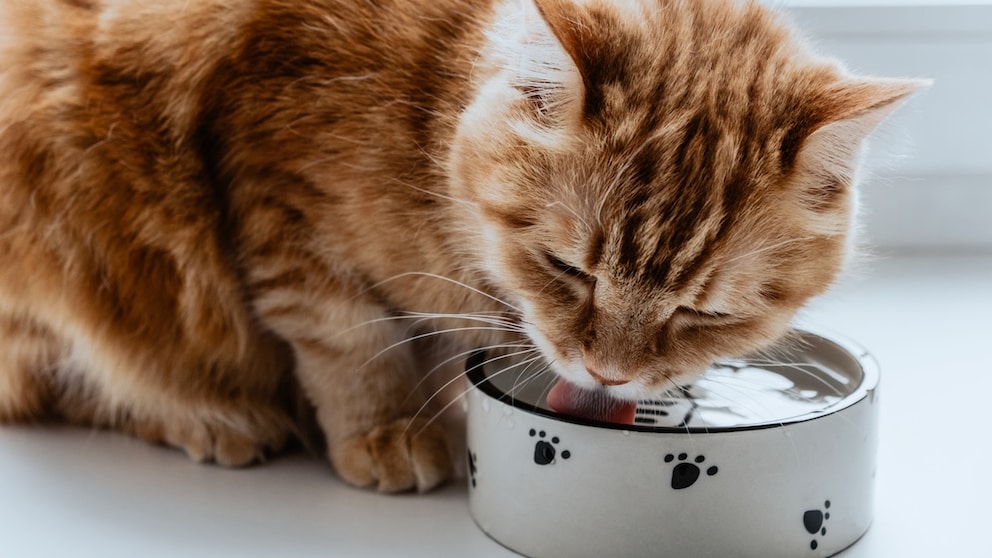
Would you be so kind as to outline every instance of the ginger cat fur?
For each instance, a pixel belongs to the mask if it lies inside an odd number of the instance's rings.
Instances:
[[[488,345],[539,351],[564,380],[626,399],[661,392],[696,375],[715,359],[766,348],[786,334],[792,314],[833,282],[851,252],[855,178],[863,140],[921,81],[852,77],[838,63],[814,56],[779,16],[752,1],[712,0],[1,0],[0,19],[0,422],[58,420],[109,428],[184,449],[193,459],[244,466],[307,432],[313,418],[338,475],[355,485],[386,491],[428,490],[451,476],[454,453],[429,401],[428,372],[411,339],[436,334],[442,361]]]

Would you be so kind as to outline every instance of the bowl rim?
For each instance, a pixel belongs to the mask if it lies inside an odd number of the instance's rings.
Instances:
[[[825,411],[813,411],[774,422],[767,422],[730,426],[689,426],[683,427],[624,424],[582,418],[557,413],[517,399],[498,389],[489,379],[485,371],[485,350],[474,351],[467,359],[465,374],[473,388],[477,388],[483,395],[512,408],[560,422],[573,424],[581,427],[661,434],[711,434],[763,430],[799,424],[831,416],[851,407],[873,395],[878,386],[880,375],[879,365],[871,353],[861,345],[844,336],[816,328],[804,326],[791,330],[802,338],[814,337],[820,342],[828,343],[848,354],[859,365],[861,372],[861,381],[853,390]]]

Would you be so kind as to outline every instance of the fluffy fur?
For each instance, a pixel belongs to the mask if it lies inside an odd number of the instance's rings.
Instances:
[[[0,373],[0,421],[28,421],[52,417],[113,428],[183,448],[194,458],[241,466],[307,430],[311,406],[336,471],[352,484],[388,491],[431,488],[451,475],[452,458],[443,431],[426,408],[425,368],[409,340],[439,331],[446,357],[484,345],[536,346],[567,380],[636,398],[687,380],[715,359],[767,347],[783,334],[794,311],[829,286],[843,264],[851,230],[852,184],[861,143],[880,120],[921,83],[851,77],[838,64],[813,57],[776,15],[754,3],[726,0],[5,0],[0,3]]]

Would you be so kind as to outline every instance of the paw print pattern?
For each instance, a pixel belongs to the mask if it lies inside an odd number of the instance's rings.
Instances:
[[[701,455],[694,458],[694,463],[687,462],[688,454],[681,453],[677,456],[679,463],[674,466],[672,473],[671,487],[676,490],[688,488],[695,484],[701,473],[700,465],[705,461],[705,456]],[[708,476],[712,476],[716,475],[719,467],[711,466],[705,471]],[[667,454],[664,459],[666,463],[670,463],[676,460],[675,454]]]
[[[806,530],[809,534],[824,536],[827,532],[825,522],[830,519],[830,515],[829,510],[832,503],[828,500],[824,501],[824,510],[816,509],[806,511],[803,516],[803,523]],[[810,543],[810,547],[813,551],[818,548],[818,541],[814,538]]]
[[[569,459],[572,453],[568,450],[563,450],[559,453],[555,446],[560,443],[560,439],[556,436],[551,437],[549,441],[545,440],[547,432],[530,429],[529,433],[530,437],[537,437],[534,452],[534,462],[538,465],[547,465],[554,464],[556,455],[560,455],[562,459]]]
[[[469,472],[470,479],[470,483],[473,488],[477,486],[477,482],[476,478],[477,472],[477,456],[469,449],[467,452]]]

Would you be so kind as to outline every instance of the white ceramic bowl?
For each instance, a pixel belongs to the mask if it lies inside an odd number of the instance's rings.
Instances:
[[[788,558],[833,556],[865,534],[872,518],[877,439],[878,367],[867,352],[851,342],[802,331],[803,345],[777,355],[772,361],[737,361],[710,370],[698,382],[667,399],[639,402],[634,425],[594,422],[563,416],[549,410],[544,398],[554,379],[552,373],[536,374],[537,364],[478,354],[468,361],[468,375],[473,385],[468,401],[470,509],[477,524],[494,540],[531,558],[678,557],[705,558]]]

